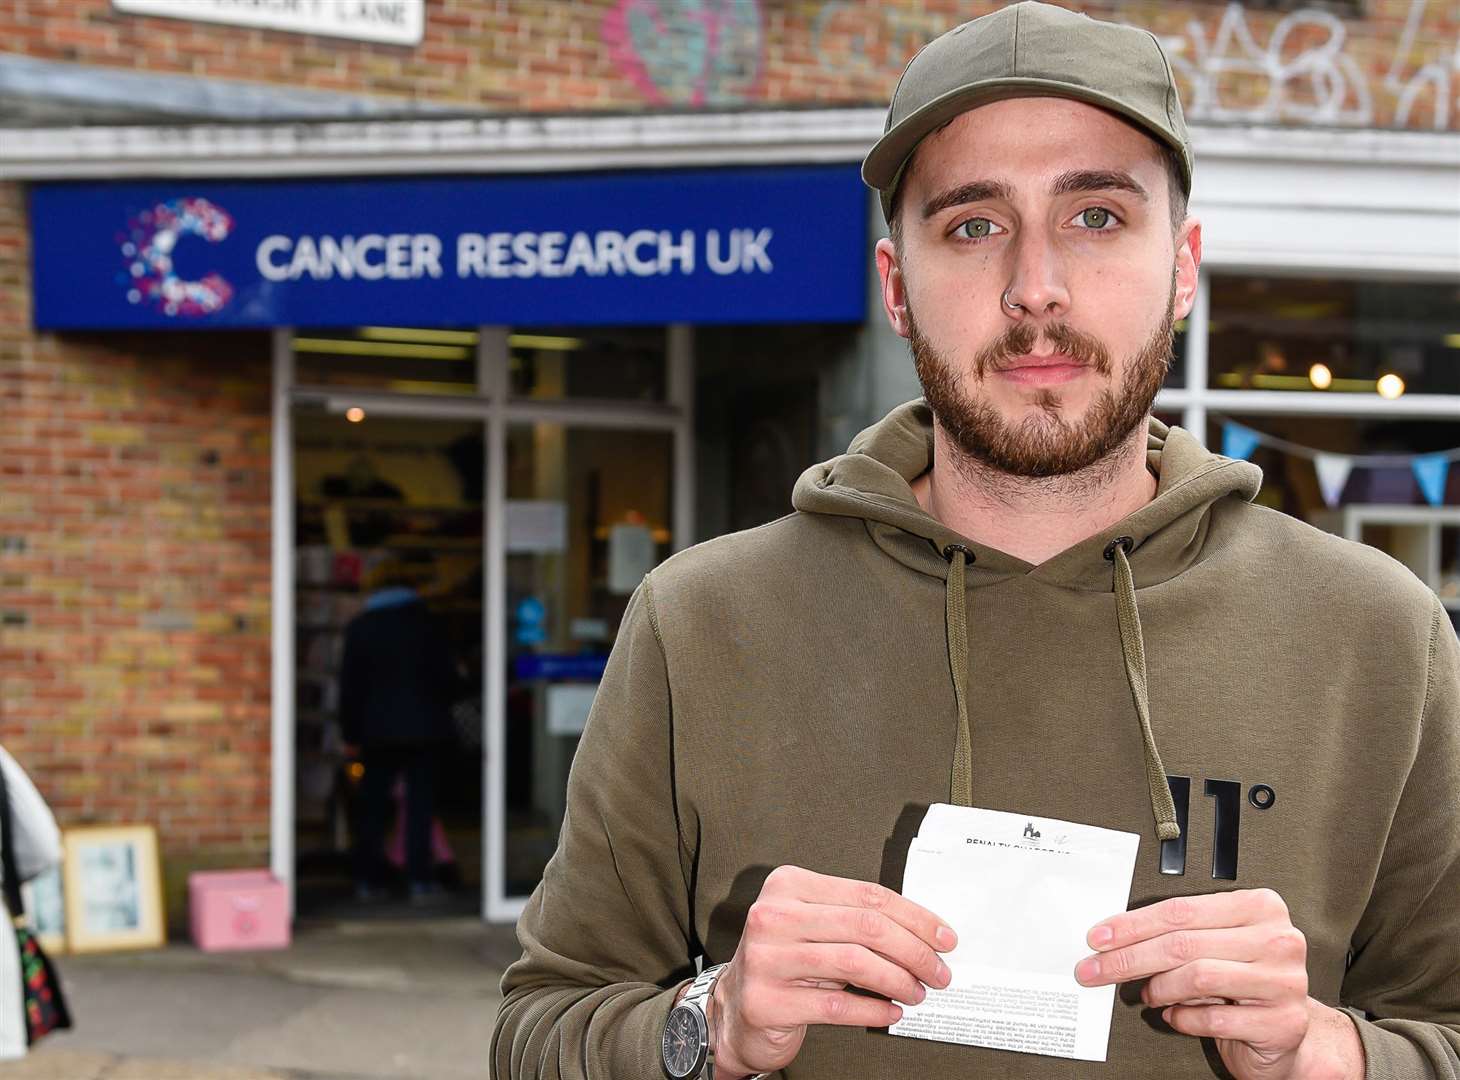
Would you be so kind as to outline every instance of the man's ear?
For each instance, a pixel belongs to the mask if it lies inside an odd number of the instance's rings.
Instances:
[[[1175,270],[1174,318],[1180,319],[1188,316],[1194,304],[1197,289],[1202,249],[1201,225],[1198,219],[1189,216],[1182,225],[1177,236]]]
[[[906,285],[897,250],[892,240],[885,237],[879,240],[875,248],[875,256],[881,284],[881,295],[885,312],[891,327],[899,336],[906,338],[910,336],[910,325],[907,314]]]

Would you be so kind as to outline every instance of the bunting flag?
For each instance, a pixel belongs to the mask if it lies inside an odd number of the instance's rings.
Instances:
[[[1338,506],[1343,491],[1353,467],[1354,461],[1350,456],[1325,454],[1320,452],[1315,454],[1314,463],[1323,499],[1328,508]]]
[[[1444,505],[1450,463],[1460,460],[1460,448],[1427,453],[1389,453],[1337,454],[1320,451],[1259,431],[1218,416],[1222,424],[1223,456],[1243,460],[1249,459],[1258,446],[1266,446],[1287,455],[1313,460],[1323,500],[1330,508],[1338,505],[1348,479],[1355,468],[1386,470],[1410,468],[1427,504],[1434,506]]]
[[[1261,441],[1259,433],[1241,425],[1228,421],[1223,426],[1223,456],[1241,460],[1248,460]]]
[[[1450,457],[1444,453],[1419,456],[1412,461],[1411,467],[1417,482],[1427,502],[1434,507],[1444,503],[1446,484],[1450,463]]]

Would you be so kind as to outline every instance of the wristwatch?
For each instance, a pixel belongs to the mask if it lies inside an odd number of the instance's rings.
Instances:
[[[720,964],[704,969],[696,978],[683,998],[670,1012],[662,1037],[662,1062],[665,1073],[672,1080],[715,1080],[714,1057],[714,1040],[707,1013],[707,1005],[717,980],[728,965]],[[768,1074],[759,1074],[748,1080],[760,1080]]]

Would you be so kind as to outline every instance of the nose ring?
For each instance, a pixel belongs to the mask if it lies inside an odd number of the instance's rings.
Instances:
[[[1006,288],[1001,298],[1003,305],[1010,310],[1023,310],[1023,305],[1009,300],[1009,289]]]

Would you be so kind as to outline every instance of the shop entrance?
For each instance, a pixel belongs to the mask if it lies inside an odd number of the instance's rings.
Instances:
[[[481,905],[485,423],[477,420],[385,416],[356,407],[337,412],[299,406],[294,414],[296,655],[295,796],[296,906],[301,915],[394,911],[400,904],[475,913]],[[421,783],[433,805],[428,881],[410,881],[405,811],[412,783]],[[357,830],[364,814],[384,830],[362,870]],[[403,769],[388,788],[382,776],[408,759],[423,763],[410,780]],[[392,647],[380,635],[409,634]],[[380,783],[365,773],[381,769]]]
[[[276,610],[293,612],[293,624],[276,634],[275,868],[293,879],[296,911],[305,916],[393,915],[415,910],[516,918],[555,848],[565,808],[568,771],[629,597],[650,568],[691,541],[693,494],[691,337],[686,326],[579,330],[357,328],[346,331],[281,331],[275,338],[277,457],[275,510],[291,545],[276,558]],[[390,716],[391,730],[435,732],[436,759],[431,880],[442,887],[427,897],[412,889],[404,819],[409,790],[396,790],[373,818],[385,827],[363,861],[379,870],[368,896],[358,895],[363,863],[353,858],[365,806],[374,806],[370,748],[350,744],[351,623],[401,603],[423,614],[411,646],[431,634],[431,686]]]

